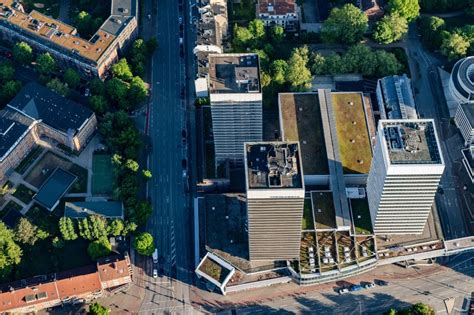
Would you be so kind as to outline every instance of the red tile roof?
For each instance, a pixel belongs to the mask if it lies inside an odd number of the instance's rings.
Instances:
[[[272,15],[284,15],[292,13],[296,13],[296,7],[295,0],[259,0],[258,7],[258,11],[259,15],[260,13]],[[273,7],[273,11],[267,9],[270,7]]]

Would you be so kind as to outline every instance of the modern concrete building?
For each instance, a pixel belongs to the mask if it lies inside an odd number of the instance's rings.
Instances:
[[[28,83],[17,95],[0,113],[0,185],[5,182],[9,174],[21,161],[42,139],[54,145],[72,151],[80,151],[85,147],[97,128],[97,120],[93,111],[77,103],[67,99],[36,83]]]
[[[111,65],[118,60],[118,55],[127,44],[138,35],[138,0],[111,0],[111,14],[95,34],[88,40],[81,38],[77,31],[74,27],[40,13],[34,10],[27,14],[20,3],[14,0],[4,0],[0,5],[0,34],[3,39],[14,43],[21,41],[26,42],[37,51],[50,53],[61,67],[77,69],[82,75],[104,78]]]
[[[457,100],[458,104],[474,102],[474,56],[470,56],[457,61],[452,70],[449,82],[449,89],[451,93],[455,100]]]
[[[418,118],[410,79],[405,74],[401,76],[396,75],[392,76],[388,76],[378,80],[377,84],[376,93],[382,119],[416,119]]]
[[[456,125],[460,131],[463,138],[465,146],[469,146],[474,145],[474,102],[472,103],[464,103],[459,105],[456,112],[454,121]]]
[[[297,31],[298,27],[298,18],[296,0],[259,0],[256,9],[256,14],[257,18],[263,21],[267,27],[271,27],[277,25],[284,27],[286,31]]]
[[[434,122],[433,120],[420,120],[383,120],[379,121],[376,146],[367,184],[367,195],[375,234],[421,234],[423,230],[433,203],[437,188],[445,167]]]
[[[260,83],[260,68],[258,54],[215,54],[209,55],[209,75],[208,79],[214,141],[216,165],[228,161],[234,165],[242,165],[244,158],[243,143],[248,142],[257,142],[262,141],[262,95]]]
[[[305,192],[299,146],[298,142],[262,142],[258,143],[245,143],[245,167],[247,202],[249,253],[250,260],[283,260],[299,258],[300,243]]]

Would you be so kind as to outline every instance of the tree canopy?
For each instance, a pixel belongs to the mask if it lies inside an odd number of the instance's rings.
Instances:
[[[100,257],[105,256],[111,253],[112,247],[107,237],[102,237],[98,239],[91,242],[88,246],[87,251],[90,257],[94,260],[95,260]]]
[[[77,239],[78,237],[76,230],[75,225],[72,219],[67,217],[61,217],[59,221],[59,229],[64,240],[68,241]]]
[[[8,81],[13,79],[15,72],[15,70],[12,64],[8,62],[0,62],[0,82],[3,82]]]
[[[79,85],[80,81],[80,77],[76,70],[69,68],[64,72],[64,80],[70,88],[74,89]]]
[[[124,57],[116,63],[111,67],[111,71],[113,76],[125,81],[129,81],[133,78],[133,74],[131,71],[127,61]]]
[[[23,42],[18,42],[14,45],[13,50],[13,58],[18,62],[22,64],[28,64],[32,62],[33,60],[33,51],[32,49],[27,43]]]
[[[442,40],[441,49],[441,53],[446,56],[447,56],[449,60],[453,60],[458,59],[466,55],[470,46],[469,42],[462,36],[458,34],[454,33],[446,34],[446,37]]]
[[[50,74],[56,70],[56,62],[54,58],[47,52],[42,54],[41,54],[37,57],[36,62],[36,67],[39,73],[46,75]]]
[[[368,16],[358,8],[351,4],[345,4],[343,7],[337,7],[332,9],[328,18],[323,24],[321,32],[322,39],[326,42],[336,43],[352,44],[361,41],[368,28]]]
[[[290,58],[288,62],[288,67],[286,73],[286,79],[289,84],[293,90],[304,90],[309,88],[311,84],[312,77],[309,67],[308,69],[309,53],[308,47],[304,46],[302,47],[294,49]]]
[[[19,264],[21,260],[22,255],[22,251],[20,247],[15,243],[14,238],[15,237],[14,232],[7,227],[1,220],[0,223],[0,279],[3,279],[9,275],[12,270],[13,266]]]
[[[388,9],[391,14],[395,13],[396,12],[401,16],[407,19],[408,22],[410,22],[417,18],[420,14],[420,6],[418,0],[389,0],[388,5]]]
[[[400,40],[408,31],[408,24],[406,19],[396,12],[389,15],[384,16],[376,25],[373,37],[378,43],[387,44]]]
[[[155,250],[155,246],[154,242],[153,237],[150,233],[145,232],[141,232],[138,236],[135,237],[134,242],[133,244],[136,251],[140,254],[146,256],[151,256]]]
[[[89,305],[89,310],[87,314],[88,315],[107,315],[111,312],[105,307],[100,305],[100,304],[96,302]]]

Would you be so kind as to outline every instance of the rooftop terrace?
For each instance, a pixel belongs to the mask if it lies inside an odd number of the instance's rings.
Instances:
[[[260,86],[259,62],[258,55],[254,54],[214,54],[209,56],[209,89],[210,93],[218,94],[223,93],[258,93],[261,91]]]
[[[413,120],[408,122],[384,120],[380,122],[383,131],[386,149],[387,148],[391,164],[441,164],[442,162],[434,124],[432,120]]]
[[[279,104],[280,108],[282,136],[284,141],[300,141],[302,162],[304,171],[306,175],[319,174],[324,175],[329,174],[327,155],[324,139],[323,129],[320,106],[317,93],[283,93],[279,95]]]
[[[259,189],[263,188],[270,189],[295,188],[303,188],[302,177],[300,164],[299,149],[298,143],[274,142],[264,142],[260,143],[245,143],[246,165],[248,187],[252,189]]]
[[[372,153],[362,95],[361,93],[337,93],[332,93],[332,105],[334,117],[336,122],[335,127],[338,141],[340,157],[344,173],[347,174],[356,174],[360,173],[365,174],[369,173],[372,157]]]

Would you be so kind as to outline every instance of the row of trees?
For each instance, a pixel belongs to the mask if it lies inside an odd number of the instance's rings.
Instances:
[[[436,12],[445,13],[446,11],[465,10],[466,14],[470,16],[474,16],[474,0],[454,0],[456,1],[450,0],[419,0],[421,9],[424,12]]]
[[[435,50],[439,49],[442,54],[446,56],[450,60],[455,60],[470,54],[474,54],[474,25],[466,25],[462,27],[457,27],[452,29],[448,29],[445,21],[441,18],[433,16],[422,17],[419,22],[419,28],[423,43],[430,49]]]
[[[393,308],[388,311],[383,314],[385,315],[435,315],[436,313],[434,309],[429,305],[421,303],[417,303],[409,307],[399,310],[393,309]]]
[[[20,90],[22,86],[21,82],[14,79],[15,70],[13,66],[10,62],[1,62],[0,65],[0,108],[7,104]]]
[[[0,221],[0,279],[6,278],[11,272],[14,266],[20,263],[22,255],[22,251],[20,247],[15,240],[15,235],[14,231],[8,228],[4,223]]]

